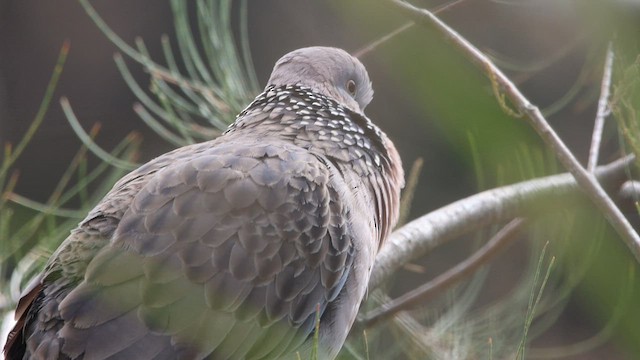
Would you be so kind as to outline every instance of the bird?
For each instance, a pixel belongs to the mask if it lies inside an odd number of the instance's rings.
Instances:
[[[313,352],[320,359],[334,359],[345,342],[365,295],[375,256],[396,223],[404,177],[400,156],[391,140],[363,113],[373,96],[372,84],[362,62],[339,48],[317,46],[297,49],[278,59],[263,92],[240,113],[224,133],[213,140],[178,148],[150,161],[121,178],[51,256],[42,271],[24,291],[16,310],[16,325],[9,334],[4,351],[7,359],[309,359]]]

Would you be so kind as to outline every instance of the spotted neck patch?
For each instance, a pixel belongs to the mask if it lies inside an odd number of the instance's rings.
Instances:
[[[324,150],[327,157],[346,162],[361,160],[369,167],[388,168],[389,160],[382,131],[365,116],[349,109],[334,100],[307,87],[298,85],[269,86],[246,108],[238,116],[235,122],[228,128],[227,133],[250,127],[254,129],[259,128],[261,132],[273,132],[305,148]]]

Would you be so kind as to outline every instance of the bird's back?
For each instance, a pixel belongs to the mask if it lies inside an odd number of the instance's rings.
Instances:
[[[399,191],[404,180],[398,154],[386,136],[362,114],[313,89],[302,85],[271,85],[242,113],[228,131],[217,140],[180,148],[150,161],[120,180],[52,256],[46,268],[21,301],[17,311],[18,321],[5,349],[8,359],[77,359],[204,359],[273,359],[300,354],[305,359],[312,350],[315,325],[319,326],[319,351],[322,358],[335,358],[355,318],[379,246],[397,219]]]

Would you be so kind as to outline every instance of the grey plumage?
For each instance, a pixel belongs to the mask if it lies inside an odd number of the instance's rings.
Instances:
[[[311,351],[316,314],[320,314],[319,337],[321,358],[335,358],[355,318],[377,251],[395,223],[398,213],[399,192],[404,182],[400,159],[391,141],[362,113],[373,94],[367,72],[359,61],[340,49],[316,47],[295,50],[277,61],[266,89],[241,113],[225,133],[216,140],[180,148],[156,158],[121,179],[54,253],[42,274],[26,292],[16,312],[18,322],[5,348],[8,359],[135,359],[255,359],[294,358],[297,351],[304,360]]]

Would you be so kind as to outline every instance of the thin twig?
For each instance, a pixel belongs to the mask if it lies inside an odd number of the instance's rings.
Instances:
[[[385,35],[373,41],[361,48],[355,51],[352,55],[357,58],[361,58],[365,55],[374,50],[379,46],[388,41],[412,27],[416,24],[413,22],[408,22]],[[449,3],[446,3],[433,9],[432,12],[435,14],[439,14],[443,12],[447,11],[468,0],[456,0]]]
[[[71,44],[69,40],[65,40],[62,45],[59,52],[58,58],[41,102],[34,119],[29,126],[22,138],[14,149],[8,143],[5,147],[5,158],[0,166],[0,187],[2,186],[6,173],[19,157],[27,146],[42,123],[48,110],[66,61],[69,53]]]
[[[379,46],[384,43],[396,36],[402,33],[415,25],[415,22],[407,22],[389,33],[373,41],[361,48],[355,51],[352,55],[357,58],[361,58],[365,55],[372,51]]]
[[[583,167],[545,119],[538,107],[534,106],[506,76],[491,61],[487,56],[429,11],[419,8],[400,0],[387,0],[418,23],[437,30],[471,61],[482,68],[491,79],[497,83],[506,96],[516,107],[515,113],[521,113],[527,117],[531,125],[564,166],[574,177],[582,189],[602,213],[627,246],[638,262],[640,262],[640,237],[620,210],[600,185],[595,176]]]
[[[609,43],[607,49],[606,57],[600,91],[597,110],[592,137],[587,168],[588,172],[593,172],[597,165],[599,156],[604,124],[606,119],[609,115],[610,111],[608,103],[610,94],[613,64],[614,54],[611,41]]]
[[[408,310],[417,306],[432,298],[437,294],[475,273],[479,268],[485,265],[495,258],[503,250],[517,238],[517,236],[524,227],[525,220],[519,218],[511,221],[494,236],[489,241],[470,257],[455,266],[427,283],[391,301],[372,311],[363,321],[365,327],[373,326],[381,321],[386,319],[401,311]]]
[[[515,217],[530,215],[533,207],[545,202],[555,204],[565,202],[568,197],[577,195],[579,188],[572,174],[565,173],[531,180],[485,191],[455,202],[420,217],[395,230],[388,238],[377,256],[369,283],[370,289],[376,289],[387,278],[405,264],[424,255],[441,245],[460,236],[482,228],[488,225],[502,222]],[[595,174],[601,183],[616,188],[626,180],[628,167],[635,161],[635,157],[631,155],[614,162],[597,168]],[[551,206],[541,206],[547,211]]]

